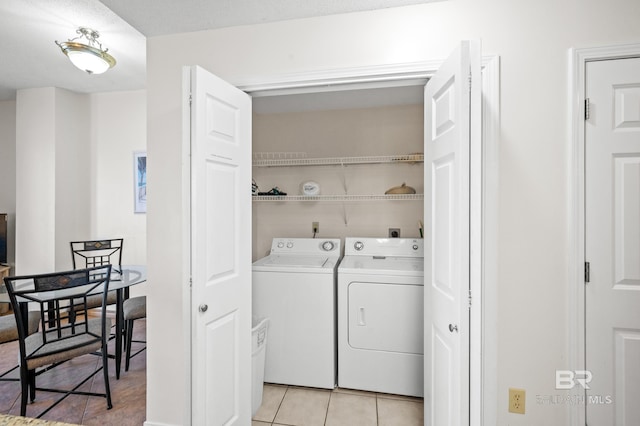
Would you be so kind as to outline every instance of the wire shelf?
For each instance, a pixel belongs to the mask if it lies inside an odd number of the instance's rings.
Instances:
[[[298,156],[292,155],[281,155],[284,154],[302,154],[300,153],[257,153],[253,159],[253,166],[260,167],[306,166],[340,165],[363,164],[403,163],[420,163],[424,161],[424,154],[408,154],[385,156],[340,157],[322,158],[309,158],[302,155]],[[267,154],[274,154],[272,157]]]
[[[252,196],[253,201],[262,202],[292,201],[307,202],[327,201],[331,202],[374,201],[378,200],[387,201],[400,201],[423,200],[423,194],[375,194],[373,195],[329,195],[307,196],[298,195],[286,196],[271,196],[267,195],[263,196]]]

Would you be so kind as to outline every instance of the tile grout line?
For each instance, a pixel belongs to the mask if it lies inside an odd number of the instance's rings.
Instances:
[[[289,391],[290,387],[287,385],[285,389],[285,391],[279,403],[273,418],[271,422],[270,421],[271,425],[275,424],[275,420],[282,405],[286,396],[287,392]]]
[[[87,397],[85,401],[84,407],[81,418],[81,424],[85,424],[85,416],[87,415],[87,411],[89,406],[89,397]],[[91,379],[90,384],[89,391],[94,391],[94,386],[96,386],[96,376],[99,374],[95,374]],[[94,369],[97,368],[99,362],[101,365],[101,362],[99,358],[95,360]]]
[[[325,421],[324,419],[323,425],[327,426],[328,415],[329,407],[331,403],[331,400],[333,396],[333,391],[330,391],[329,394],[329,399],[327,405],[327,407],[325,413]]]

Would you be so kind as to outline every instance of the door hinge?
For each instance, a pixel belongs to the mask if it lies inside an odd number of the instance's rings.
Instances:
[[[190,276],[189,281],[189,288],[192,288],[192,279]]]
[[[470,92],[472,88],[472,77],[471,73],[469,73],[468,78],[468,88]]]
[[[590,118],[590,99],[588,98],[586,98],[584,102],[584,118],[585,120],[589,120]]]
[[[590,281],[590,264],[589,262],[585,262],[584,273],[584,277],[585,283],[589,283]]]
[[[468,305],[470,309],[472,305],[472,293],[470,289],[468,292]]]
[[[189,94],[189,106],[193,105],[192,104],[192,96],[193,95]]]

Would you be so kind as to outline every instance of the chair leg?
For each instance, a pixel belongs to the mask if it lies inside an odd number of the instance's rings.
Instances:
[[[28,399],[29,393],[29,385],[30,379],[29,372],[24,368],[20,368],[21,386],[21,398],[20,415],[24,417],[26,414],[26,407]]]
[[[133,327],[134,321],[132,320],[127,320],[126,323],[126,352],[125,371],[128,371],[130,363],[131,352],[131,348],[133,332]]]
[[[108,369],[108,357],[107,348],[104,344],[102,349],[103,371],[103,375],[104,379],[105,391],[107,402],[107,408],[110,409],[113,407],[111,397],[109,380]]]
[[[30,370],[27,372],[28,382],[28,386],[30,394],[30,399],[32,403],[35,399],[36,395],[36,371],[34,370]]]

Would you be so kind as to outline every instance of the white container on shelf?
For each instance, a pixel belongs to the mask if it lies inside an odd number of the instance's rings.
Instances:
[[[320,194],[320,186],[317,182],[313,181],[306,181],[300,184],[300,195],[307,196],[316,196]]]

